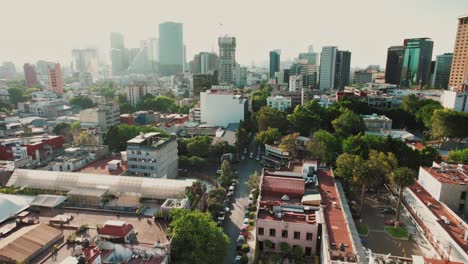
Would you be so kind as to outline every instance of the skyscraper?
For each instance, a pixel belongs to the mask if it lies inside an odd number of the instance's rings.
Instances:
[[[431,86],[434,88],[441,89],[447,89],[449,81],[452,63],[453,54],[451,53],[444,53],[446,54],[436,56],[436,59],[434,71],[431,82]]]
[[[159,57],[160,71],[161,75],[166,76],[174,75],[183,72],[184,56],[183,31],[183,27],[182,23],[170,22],[165,22],[160,24],[159,25]]]
[[[350,69],[351,53],[350,51],[337,51],[335,66],[334,88],[335,89],[342,89],[349,84]]]
[[[401,71],[403,60],[404,53],[405,49],[405,46],[392,46],[388,48],[386,65],[385,74],[385,81],[386,83],[399,85],[400,84],[401,76]]]
[[[61,71],[60,64],[56,63],[54,67],[49,68],[48,72],[49,82],[49,90],[54,92],[58,94],[58,95],[62,95],[63,93],[63,89]]]
[[[235,59],[236,41],[235,37],[224,36],[218,38],[219,50],[219,81],[221,83],[233,83],[234,81],[233,74],[236,61]]]
[[[29,63],[25,63],[23,67],[24,71],[25,79],[25,83],[26,87],[33,87],[38,85],[39,83],[37,78],[37,74],[34,65],[33,65]]]
[[[197,54],[194,57],[192,64],[192,70],[194,74],[204,74],[212,72],[218,69],[218,57],[216,53],[210,52],[201,52]]]
[[[468,23],[468,15],[458,17],[458,24],[457,33],[454,50],[451,70],[449,83],[449,87],[454,87],[460,90],[467,90],[468,80]],[[463,83],[465,85],[463,88]]]
[[[334,89],[335,69],[336,65],[337,47],[335,46],[324,46],[322,49],[320,61],[320,80],[319,89],[321,90]]]
[[[405,39],[404,43],[405,49],[402,66],[401,79],[401,86],[405,87],[409,87],[414,86],[419,89],[426,85],[430,83],[430,74],[432,58],[433,42],[430,38],[416,38],[414,39]]]
[[[270,62],[269,66],[270,74],[269,78],[274,78],[276,72],[279,72],[280,66],[280,51],[278,50],[272,50],[274,51],[270,51],[269,56]]]
[[[90,48],[86,49],[72,49],[72,73],[81,73],[86,72],[96,76],[98,73],[99,62],[97,49]]]
[[[124,38],[122,34],[116,32],[112,32],[110,36],[110,40],[111,52],[112,74],[116,76],[122,74],[125,69],[127,68],[128,60],[128,51],[125,50],[124,42]]]

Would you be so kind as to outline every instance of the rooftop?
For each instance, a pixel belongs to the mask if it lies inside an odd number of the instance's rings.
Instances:
[[[115,170],[108,170],[107,165],[110,162],[118,158],[114,156],[112,157],[113,156],[106,158],[97,160],[90,163],[83,167],[76,170],[75,171],[75,172],[88,173],[96,174],[109,175],[119,175],[128,170],[127,165],[128,164],[120,162],[120,166]]]
[[[433,167],[422,167],[425,171],[429,173],[433,178],[442,183],[447,184],[464,185],[468,185],[468,165],[458,164],[451,164],[443,162],[439,164],[435,162]]]

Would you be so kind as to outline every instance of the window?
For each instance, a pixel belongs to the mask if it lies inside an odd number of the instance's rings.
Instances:
[[[464,191],[462,192],[461,193],[460,198],[461,200],[465,200],[466,198],[466,193],[468,192]]]
[[[294,239],[300,239],[300,232],[295,231],[294,234]]]
[[[312,248],[310,247],[306,247],[305,250],[305,255],[307,256],[311,256],[312,254]]]
[[[264,228],[258,228],[258,234],[260,235],[264,235]]]
[[[283,238],[287,238],[288,236],[288,231],[287,230],[283,230],[282,232],[282,236]]]
[[[312,240],[313,238],[313,234],[311,233],[306,233],[306,240]]]
[[[269,232],[271,237],[275,237],[276,235],[276,229],[270,229],[270,231]]]
[[[464,211],[465,204],[464,206],[464,204],[459,204],[459,206],[458,210],[460,211]]]

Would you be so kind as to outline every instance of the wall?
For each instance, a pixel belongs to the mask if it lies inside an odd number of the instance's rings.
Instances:
[[[229,123],[239,123],[240,120],[244,120],[245,110],[245,99],[240,99],[234,95],[230,94],[209,94],[205,92],[200,93],[201,111],[201,122],[205,123],[209,126],[220,126],[227,127]]]

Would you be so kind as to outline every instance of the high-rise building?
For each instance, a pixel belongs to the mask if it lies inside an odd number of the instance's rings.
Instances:
[[[432,58],[433,45],[433,41],[429,38],[417,38],[413,39],[404,39],[405,50],[403,58],[401,77],[400,85],[404,87],[414,87],[420,89],[424,86],[430,84],[430,74]]]
[[[15,77],[16,71],[15,64],[12,62],[3,62],[1,66],[0,67],[0,78],[10,79]]]
[[[34,65],[33,65],[29,63],[25,63],[23,67],[25,78],[25,83],[26,87],[33,87],[38,85],[39,83],[37,78],[37,74]]]
[[[212,72],[218,68],[218,57],[216,53],[210,52],[201,52],[197,54],[194,57],[192,64],[192,73],[195,74],[204,74]]]
[[[82,73],[84,72],[89,73],[95,76],[98,74],[99,67],[98,50],[93,48],[86,49],[72,49],[72,73]]]
[[[117,32],[112,32],[110,36],[111,55],[112,73],[114,75],[119,75],[123,73],[126,69],[128,65],[128,52],[125,48],[124,43],[124,38],[122,34]]]
[[[49,68],[48,72],[49,82],[49,90],[54,92],[61,96],[63,93],[63,89],[61,72],[61,68],[59,63],[56,63],[54,67],[53,68]]]
[[[337,56],[337,46],[324,46],[321,53],[320,60],[320,72],[319,76],[320,80],[319,89],[321,90],[334,89],[335,79],[336,56]]]
[[[337,52],[335,64],[335,69],[334,88],[337,89],[342,89],[349,84],[350,71],[351,53],[350,51],[339,51],[341,50],[337,51]]]
[[[441,89],[447,89],[449,81],[452,63],[453,53],[444,53],[446,54],[436,56],[436,59],[434,71],[431,82],[431,86],[434,88]]]
[[[269,66],[270,74],[269,78],[274,78],[276,72],[279,72],[280,66],[280,51],[278,50],[272,50],[274,51],[270,51],[269,56],[270,62]]]
[[[159,25],[159,57],[160,71],[161,75],[166,76],[174,75],[183,72],[184,56],[183,31],[183,27],[182,23],[170,22],[165,22],[160,24]]]
[[[468,15],[458,17],[458,25],[453,57],[451,70],[449,83],[449,87],[454,87],[459,90],[468,90],[468,32]]]
[[[224,36],[218,38],[219,50],[219,83],[234,83],[234,70],[236,62],[235,58],[236,42],[235,37]]]
[[[405,46],[392,46],[388,48],[386,65],[385,74],[385,82],[387,83],[400,85],[401,75],[401,71],[403,60],[404,53],[405,49]]]

